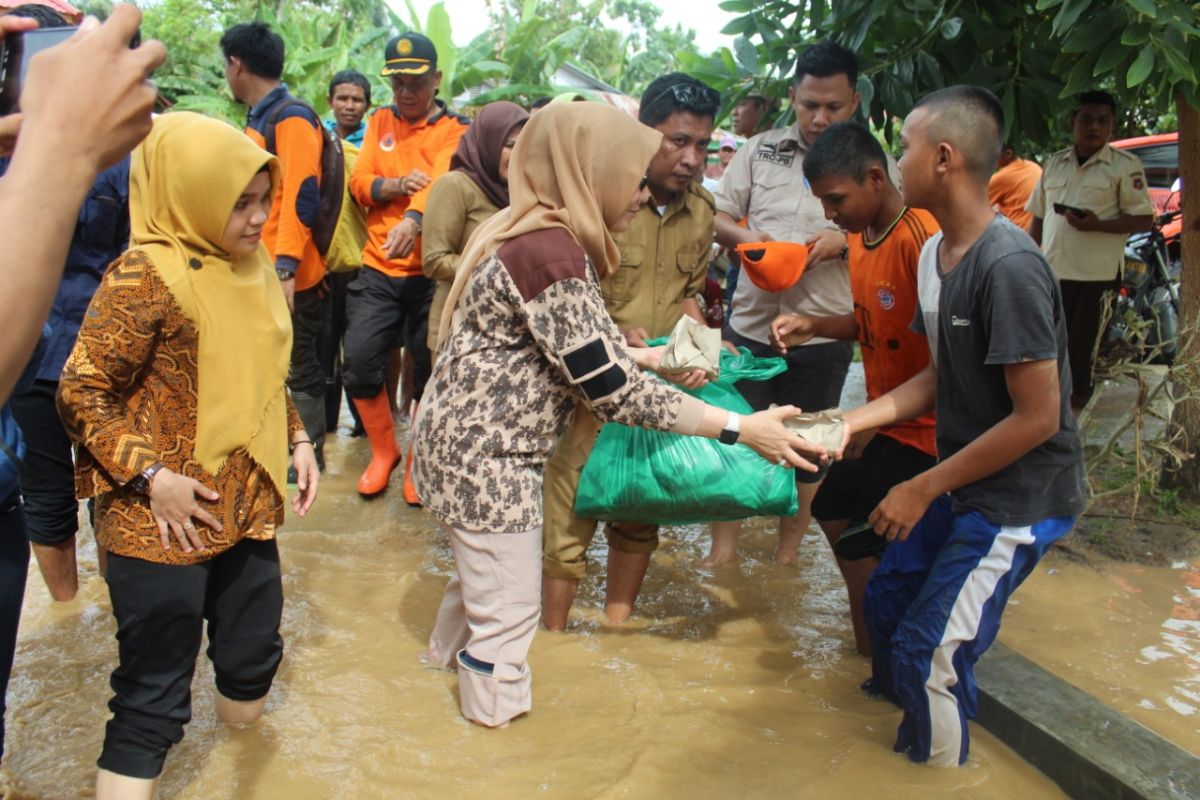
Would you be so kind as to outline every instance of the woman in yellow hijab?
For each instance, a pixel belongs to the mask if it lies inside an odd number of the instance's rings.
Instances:
[[[468,719],[487,726],[500,726],[531,709],[531,672],[526,660],[540,614],[542,470],[579,400],[601,419],[745,443],[773,461],[815,470],[796,451],[814,452],[780,422],[799,410],[788,406],[742,418],[685,394],[640,369],[656,367],[662,349],[628,348],[604,307],[597,278],[619,267],[619,254],[611,233],[626,230],[649,196],[644,175],[661,142],[661,134],[613,108],[595,103],[550,104],[530,118],[515,146],[509,166],[510,206],[476,229],[464,253],[441,321],[441,349],[415,424],[417,490],[448,533],[459,569],[447,587],[425,658],[428,664],[458,668],[461,711]]]
[[[77,447],[77,494],[95,498],[96,539],[109,551],[106,578],[118,627],[119,665],[112,675],[113,696],[97,782],[97,798],[152,798],[169,747],[180,740],[190,715],[190,685],[204,622],[208,622],[209,656],[215,666],[218,716],[224,722],[249,723],[258,717],[281,657],[282,592],[275,529],[283,521],[289,449],[299,476],[293,510],[304,516],[316,497],[319,475],[313,449],[285,389],[291,342],[289,311],[260,238],[278,176],[277,160],[227,124],[188,112],[159,117],[147,139],[133,152],[130,182],[131,249],[111,265],[92,301],[60,383],[58,402],[66,430]]]

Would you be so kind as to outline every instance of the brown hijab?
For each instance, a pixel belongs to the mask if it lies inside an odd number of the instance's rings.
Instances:
[[[502,208],[509,204],[509,192],[507,184],[499,175],[499,165],[501,152],[511,130],[529,119],[529,112],[514,103],[498,100],[483,107],[474,121],[460,139],[450,162],[450,169],[464,172],[481,188],[495,206]]]
[[[620,255],[608,227],[620,220],[661,143],[662,134],[614,108],[597,102],[552,104],[531,116],[516,144],[509,165],[510,205],[477,228],[467,244],[445,306],[453,313],[472,270],[506,241],[537,230],[563,228],[577,241],[602,277],[617,268]],[[445,343],[454,314],[443,312],[438,340]]]

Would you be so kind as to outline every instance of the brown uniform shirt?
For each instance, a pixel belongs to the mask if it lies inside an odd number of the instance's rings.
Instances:
[[[682,314],[682,302],[703,292],[713,237],[714,200],[701,185],[693,184],[669,203],[661,215],[652,202],[641,209],[626,232],[613,235],[620,249],[621,263],[615,273],[604,278],[600,284],[606,308],[620,328],[645,327],[651,337],[668,336]]]
[[[427,343],[431,351],[435,350],[442,311],[459,263],[459,259],[470,237],[478,226],[499,211],[479,185],[463,171],[451,171],[435,182],[430,191],[423,224],[423,245],[422,270],[425,276],[438,281],[430,308]]]
[[[159,563],[192,564],[211,559],[244,538],[271,539],[284,517],[284,502],[269,475],[243,448],[231,453],[216,475],[206,472],[194,459],[198,374],[198,332],[176,303],[144,251],[129,250],[110,266],[93,298],[58,387],[58,409],[67,433],[76,447],[76,496],[96,498],[95,529],[98,542],[112,553]],[[165,551],[147,498],[129,488],[128,483],[155,461],[220,493],[218,501],[198,501],[224,526],[220,534],[201,524],[196,529],[206,538],[207,552],[185,554],[176,541]],[[289,396],[288,427],[291,434],[304,429]]]

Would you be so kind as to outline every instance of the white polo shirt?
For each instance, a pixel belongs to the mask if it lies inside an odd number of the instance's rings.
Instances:
[[[1122,265],[1126,234],[1079,230],[1070,225],[1065,216],[1054,212],[1053,205],[1059,203],[1091,211],[1102,221],[1124,216],[1154,214],[1154,208],[1147,191],[1143,163],[1134,155],[1105,145],[1080,166],[1073,146],[1052,155],[1043,166],[1043,173],[1026,206],[1026,210],[1043,220],[1042,251],[1059,280],[1088,281],[1111,281],[1117,276]]]

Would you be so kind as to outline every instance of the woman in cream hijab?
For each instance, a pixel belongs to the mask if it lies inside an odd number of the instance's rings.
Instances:
[[[425,661],[458,669],[461,710],[468,719],[487,726],[500,726],[531,709],[531,672],[526,660],[539,617],[541,563],[542,469],[580,398],[602,419],[745,443],[773,461],[815,470],[796,451],[820,454],[786,429],[780,420],[798,410],[784,407],[742,418],[685,394],[642,370],[656,368],[661,350],[628,348],[605,310],[597,279],[620,264],[612,233],[625,230],[649,196],[643,176],[661,141],[661,134],[611,107],[594,103],[551,105],[531,117],[515,146],[509,168],[510,207],[485,222],[469,241],[447,301],[438,340],[443,343],[415,427],[417,488],[426,506],[447,529],[459,571],[447,586]]]
[[[314,452],[285,389],[291,342],[290,315],[260,237],[278,177],[277,160],[231,126],[192,113],[161,116],[131,159],[131,249],[111,265],[93,299],[60,383],[58,402],[66,430],[77,447],[76,483],[80,497],[95,497],[95,536],[109,552],[106,578],[118,627],[119,663],[110,680],[114,691],[97,782],[97,798],[152,798],[169,747],[180,740],[190,713],[190,685],[205,620],[216,677],[217,715],[223,722],[246,723],[258,718],[282,655],[282,592],[275,531],[283,519],[289,449],[299,476],[293,509],[303,516],[315,499],[319,477]]]

